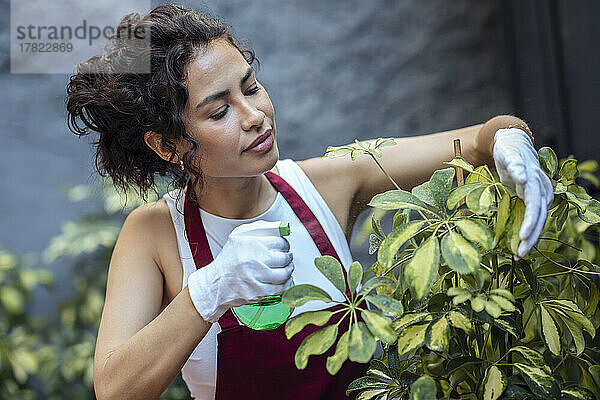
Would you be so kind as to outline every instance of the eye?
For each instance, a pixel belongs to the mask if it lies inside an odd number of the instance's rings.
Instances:
[[[260,90],[260,87],[257,86],[251,89],[247,92],[250,95],[252,95],[256,93]]]
[[[218,120],[222,118],[226,115],[227,109],[228,111],[229,106],[227,105],[225,109],[219,113],[212,116],[210,118],[214,120]]]
[[[229,105],[227,105],[225,109],[217,114],[214,115],[210,117],[210,118],[214,120],[218,120],[224,117],[226,114],[229,107]],[[246,92],[246,95],[253,95],[260,91],[260,87],[257,86],[253,88]]]

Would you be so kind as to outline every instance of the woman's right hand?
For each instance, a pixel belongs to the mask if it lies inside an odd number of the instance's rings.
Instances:
[[[293,258],[290,248],[289,242],[276,231],[261,231],[250,229],[254,226],[258,229],[265,221],[256,221],[251,223],[238,226],[231,233],[222,250],[212,262],[192,273],[188,280],[188,285],[190,296],[195,307],[204,320],[214,323],[230,308],[254,302],[265,296],[278,294],[292,286],[291,276],[294,269]]]

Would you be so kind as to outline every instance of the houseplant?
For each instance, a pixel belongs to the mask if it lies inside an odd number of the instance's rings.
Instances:
[[[350,384],[347,392],[360,391],[356,399],[594,399],[600,397],[600,352],[595,333],[600,321],[597,305],[600,299],[598,252],[594,243],[600,218],[600,203],[591,197],[576,181],[579,175],[594,180],[595,162],[578,163],[573,157],[559,161],[552,149],[545,147],[539,150],[540,163],[554,186],[554,197],[544,229],[537,244],[527,257],[517,260],[518,234],[525,210],[524,202],[486,166],[475,167],[459,156],[446,163],[450,167],[433,172],[430,180],[408,192],[400,189],[378,161],[382,147],[395,144],[392,138],[366,143],[356,141],[356,146],[328,147],[325,157],[369,155],[398,189],[375,195],[368,205],[377,209],[395,212],[391,232],[384,232],[379,213],[373,216],[370,253],[378,252],[376,261],[364,271],[358,261],[351,264],[345,281],[340,263],[330,255],[315,259],[315,266],[343,293],[347,283],[353,294],[345,300],[344,318],[350,318],[349,330],[339,331],[339,324],[328,326],[308,336],[297,349],[295,360],[298,368],[305,368],[310,355],[323,353],[335,344],[335,354],[327,359],[327,370],[334,375],[346,360],[371,363],[367,373]],[[325,291],[310,285],[297,285],[284,292],[283,301],[288,306],[299,306],[310,300],[333,301]],[[333,314],[328,311],[313,311],[298,315],[286,322],[286,334],[290,338],[309,324],[324,325]],[[463,185],[452,185],[458,168],[468,174]],[[377,342],[381,343],[382,355],[374,359]]]

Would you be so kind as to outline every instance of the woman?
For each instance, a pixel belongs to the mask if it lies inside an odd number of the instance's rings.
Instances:
[[[294,283],[312,283],[327,290],[337,300],[339,295],[314,267],[313,259],[328,251],[349,267],[351,257],[347,243],[356,219],[373,195],[394,188],[366,157],[360,159],[315,157],[304,161],[279,160],[274,108],[265,89],[257,80],[252,65],[255,60],[254,53],[238,44],[221,21],[166,3],[142,17],[132,13],[120,23],[151,34],[150,74],[121,74],[117,71],[148,59],[144,48],[134,42],[114,40],[105,53],[79,65],[67,88],[70,127],[76,134],[98,133],[96,162],[100,173],[107,173],[120,188],[137,187],[143,194],[153,187],[155,174],[172,176],[176,188],[158,201],[137,208],[126,219],[110,261],[106,297],[95,351],[94,386],[98,399],[157,398],[181,371],[193,397],[205,399],[260,398],[343,398],[346,385],[366,368],[348,361],[336,376],[326,374],[324,364],[325,356],[312,357],[306,370],[297,371],[292,358],[299,342],[285,341],[281,328],[268,333],[241,328],[228,309],[251,302],[266,295],[279,293]],[[453,157],[452,139],[461,138],[464,157],[473,164],[495,164],[504,182],[512,186],[527,204],[518,255],[524,256],[536,242],[545,221],[547,208],[552,201],[552,187],[538,164],[531,134],[524,122],[513,116],[496,116],[484,124],[423,136],[396,139],[399,145],[385,148],[380,162],[402,187],[408,191]],[[290,222],[291,234],[287,239],[271,234],[261,238],[239,233],[239,226],[251,226],[261,220]],[[294,310],[294,314],[326,306],[307,304]]]

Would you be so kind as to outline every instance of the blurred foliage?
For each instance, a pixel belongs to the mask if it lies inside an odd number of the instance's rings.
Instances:
[[[43,399],[54,400],[95,398],[93,387],[93,360],[97,333],[104,301],[108,267],[113,248],[125,217],[131,210],[144,203],[135,191],[129,192],[124,196],[115,190],[110,180],[105,179],[98,185],[79,185],[66,190],[66,196],[74,202],[101,198],[103,209],[82,216],[78,220],[65,222],[60,233],[51,239],[49,245],[43,253],[41,263],[34,255],[26,255],[20,259],[9,252],[0,250],[0,399]],[[48,264],[58,261],[71,264],[72,291],[65,299],[62,293],[57,293],[56,280],[53,271],[35,266],[44,262]],[[33,316],[28,311],[36,290],[45,289],[56,297],[60,294],[62,299],[49,315]],[[189,398],[189,392],[179,374],[160,399],[176,399]],[[161,183],[158,192],[165,193],[168,185]],[[156,194],[147,201],[158,200]]]

